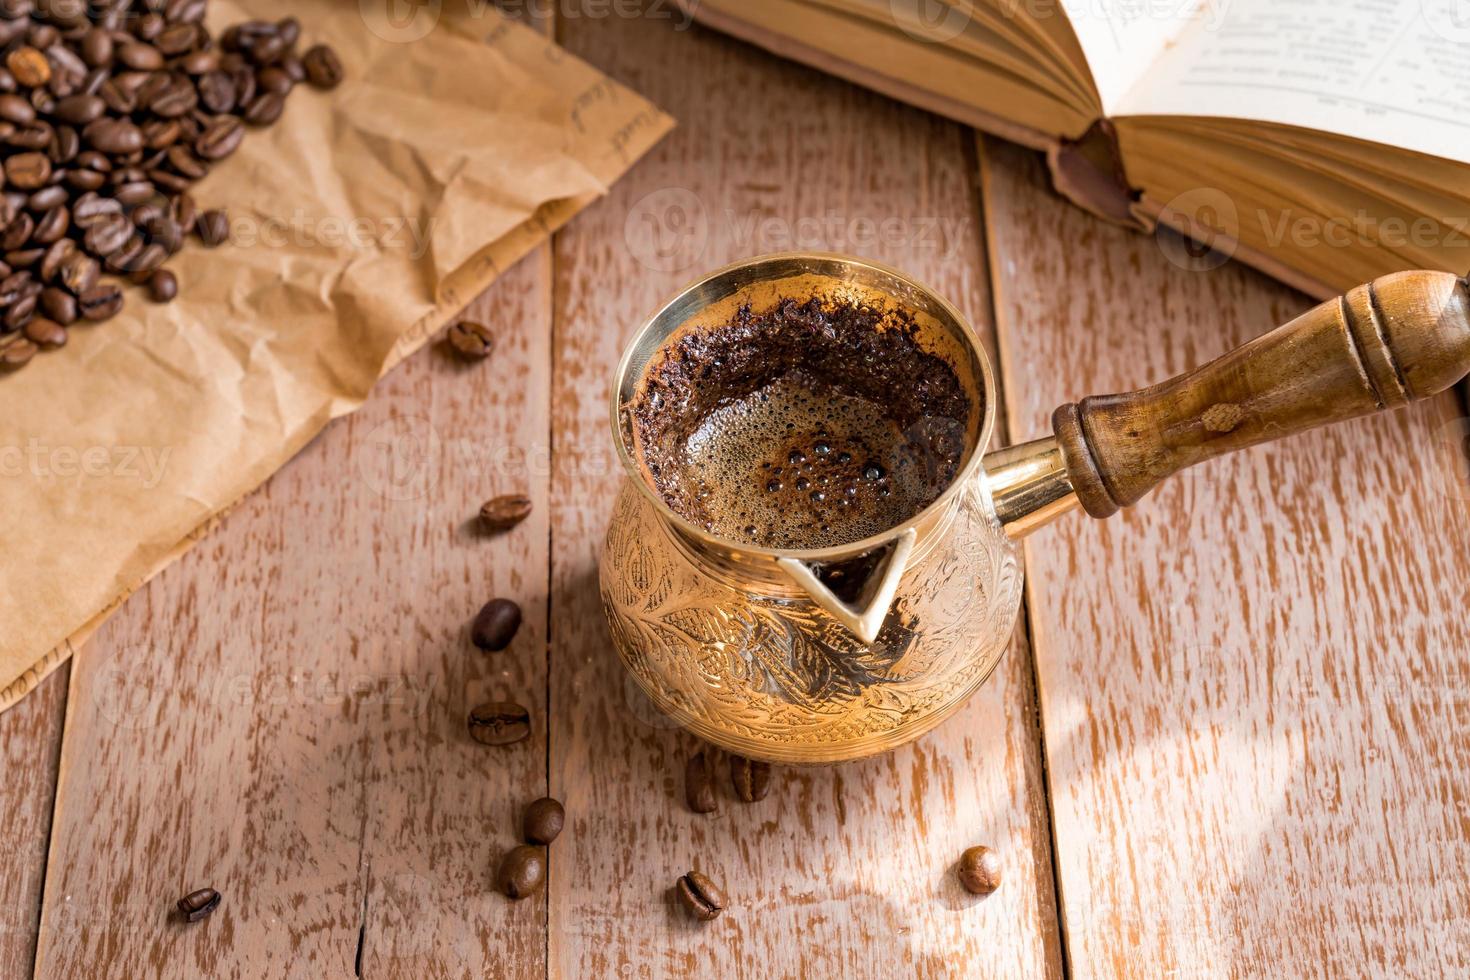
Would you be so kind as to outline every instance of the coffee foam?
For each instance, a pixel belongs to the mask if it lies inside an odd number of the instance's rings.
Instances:
[[[932,423],[905,430],[879,403],[841,392],[797,370],[710,413],[685,442],[681,485],[696,498],[706,529],[720,536],[774,549],[815,549],[843,544],[880,534],[928,506],[953,478],[958,458],[941,447],[936,454]],[[963,429],[958,421],[944,427],[952,434]],[[962,450],[959,439],[949,439],[949,445]]]
[[[981,416],[949,358],[924,345],[913,316],[901,307],[837,302],[815,296],[805,301],[787,299],[760,313],[742,306],[729,320],[675,333],[650,360],[624,417],[637,461],[648,482],[673,511],[720,538],[784,550],[808,550],[846,544],[879,534],[905,522],[932,503],[955,478]]]

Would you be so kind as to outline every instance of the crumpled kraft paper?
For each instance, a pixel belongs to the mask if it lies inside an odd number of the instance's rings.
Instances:
[[[246,18],[299,17],[303,44],[330,43],[342,57],[348,77],[334,93],[298,88],[276,127],[251,131],[240,149],[196,187],[200,207],[227,206],[234,222],[231,243],[211,251],[192,241],[170,264],[182,283],[178,300],[157,306],[130,288],[125,312],[106,324],[74,326],[67,346],[0,380],[0,509],[5,526],[0,583],[0,711],[16,702],[70,654],[114,606],[201,536],[214,518],[263,482],[329,422],[357,408],[383,373],[422,344],[505,269],[601,193],[673,125],[656,107],[525,27],[501,17],[489,2],[402,4],[413,18],[393,20],[390,0],[291,2],[287,0],[215,0],[209,18],[216,31]]]

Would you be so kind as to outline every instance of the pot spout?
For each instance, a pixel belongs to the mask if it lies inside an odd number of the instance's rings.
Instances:
[[[994,502],[996,512],[1008,537],[1016,541],[1079,506],[1079,499],[1072,485],[1059,444],[1054,436],[1037,440],[989,453],[983,458],[984,480]]]

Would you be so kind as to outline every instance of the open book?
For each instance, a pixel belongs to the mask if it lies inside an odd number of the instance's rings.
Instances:
[[[1470,0],[987,0],[684,0],[699,20],[774,51],[1021,143],[1047,150],[1057,190],[1098,214],[1147,229],[1160,221],[1318,296],[1333,295],[1387,272],[1408,268],[1470,272]]]

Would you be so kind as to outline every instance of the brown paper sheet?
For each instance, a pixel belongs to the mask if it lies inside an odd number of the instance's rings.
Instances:
[[[299,17],[305,43],[331,42],[347,65],[347,81],[332,94],[301,88],[275,128],[251,132],[239,151],[199,185],[200,206],[228,206],[235,224],[231,243],[212,252],[192,243],[172,262],[182,287],[175,303],[155,306],[130,289],[126,311],[108,324],[74,327],[68,346],[0,380],[0,509],[6,528],[0,579],[0,711],[14,703],[64,660],[119,602],[203,535],[216,517],[265,480],[334,418],[356,410],[381,374],[419,347],[502,271],[594,199],[673,125],[655,106],[483,3],[407,6],[436,20],[389,21],[369,15],[371,3],[216,0],[209,13],[215,29],[248,18]]]

